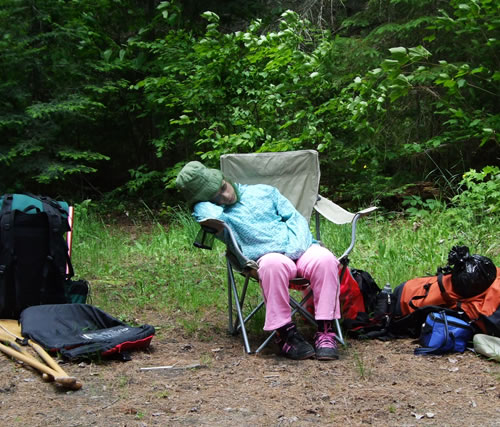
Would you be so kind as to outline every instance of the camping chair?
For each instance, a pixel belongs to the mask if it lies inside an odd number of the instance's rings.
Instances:
[[[348,256],[355,244],[356,224],[359,218],[373,211],[377,207],[371,207],[353,214],[318,194],[320,177],[318,153],[313,150],[300,150],[302,151],[246,154],[231,154],[220,156],[221,170],[226,178],[242,184],[267,184],[276,187],[296,208],[309,222],[314,209],[315,212],[315,225],[316,239],[320,241],[320,214],[335,224],[352,224],[350,245],[339,259],[343,265],[340,281],[348,262]],[[195,246],[210,250],[215,236],[226,244],[226,255],[228,290],[228,314],[229,332],[234,335],[241,331],[246,353],[252,354],[245,325],[265,305],[263,300],[248,314],[244,316],[245,299],[250,280],[258,281],[257,263],[247,258],[240,250],[235,237],[229,226],[222,221],[215,219],[206,219],[200,223],[201,227],[195,242]],[[290,281],[289,288],[300,291],[305,295],[299,302],[290,294],[290,304],[292,311],[292,318],[298,311],[311,324],[316,325],[316,321],[306,309],[305,304],[313,294],[306,279],[298,277]],[[236,284],[234,270],[244,275],[244,283],[239,293]],[[335,322],[338,342],[345,344],[338,319]],[[274,331],[254,352],[259,353],[269,342],[276,332]],[[237,319],[233,322],[233,304],[236,311]]]

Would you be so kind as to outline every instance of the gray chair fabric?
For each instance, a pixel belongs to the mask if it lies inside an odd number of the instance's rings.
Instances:
[[[225,177],[242,184],[266,184],[276,187],[282,195],[289,199],[298,211],[309,221],[318,196],[320,173],[318,154],[315,150],[303,150],[294,152],[235,154],[222,155],[220,159],[221,170]]]

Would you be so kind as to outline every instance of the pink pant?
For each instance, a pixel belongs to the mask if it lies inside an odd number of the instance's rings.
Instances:
[[[291,322],[291,311],[289,303],[289,280],[298,276],[308,279],[313,293],[313,298],[316,320],[330,320],[340,318],[338,260],[328,249],[316,244],[313,245],[295,262],[283,254],[271,253],[262,256],[258,261],[259,266],[258,273],[266,307],[266,314],[264,330],[274,330]]]

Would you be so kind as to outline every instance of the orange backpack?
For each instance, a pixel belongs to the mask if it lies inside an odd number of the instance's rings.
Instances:
[[[398,286],[394,291],[397,298],[397,305],[394,314],[396,318],[409,315],[428,306],[438,306],[464,312],[478,332],[500,337],[500,268],[497,268],[496,280],[482,293],[469,298],[464,298],[453,291],[450,274],[412,279]]]

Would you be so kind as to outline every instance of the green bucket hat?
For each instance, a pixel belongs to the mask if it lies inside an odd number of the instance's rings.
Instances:
[[[191,161],[185,165],[179,173],[176,179],[176,187],[183,193],[185,198],[189,204],[194,204],[201,201],[208,201],[214,197],[221,187],[223,180],[223,175],[220,170],[208,168],[198,161]]]

